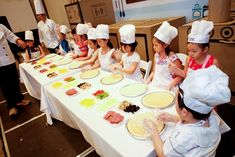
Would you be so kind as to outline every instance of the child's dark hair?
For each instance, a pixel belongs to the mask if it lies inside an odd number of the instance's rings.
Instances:
[[[131,52],[134,52],[138,44],[138,42],[136,40],[135,42],[130,44],[126,44],[121,42],[121,44],[120,42],[121,46],[125,46],[124,47],[128,45],[131,47]]]
[[[197,43],[198,45],[201,49],[205,49],[207,46],[209,49],[209,43]]]
[[[165,51],[167,55],[168,56],[169,56],[171,49],[169,48],[169,44],[165,49]],[[162,45],[166,44],[162,41],[155,37],[155,38],[157,41],[158,42]]]
[[[71,32],[72,34],[76,34],[76,29],[74,27]]]
[[[101,48],[100,47],[97,43],[97,40],[90,40],[92,41],[94,45],[96,45],[97,48]]]
[[[74,27],[71,32],[73,34],[77,34],[76,31],[76,29]],[[85,37],[87,40],[87,34],[83,34]]]
[[[179,109],[183,109],[184,108],[188,111],[192,113],[193,117],[194,118],[198,120],[205,120],[210,116],[211,112],[210,112],[207,114],[205,114],[199,113],[189,108],[184,104],[183,97],[183,91],[180,87],[179,90],[178,99],[178,103]]]
[[[201,49],[205,49],[207,46],[209,49],[209,43],[192,43],[198,45]],[[189,41],[187,44],[190,43]]]
[[[107,43],[108,47],[112,49],[113,47],[113,45],[109,39],[106,39],[109,41]],[[104,38],[104,40],[105,40],[105,39]]]

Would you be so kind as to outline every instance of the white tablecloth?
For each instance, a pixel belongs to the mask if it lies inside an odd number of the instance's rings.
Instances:
[[[130,98],[119,95],[119,89],[125,85],[136,82],[134,80],[124,79],[118,83],[111,85],[104,85],[99,82],[101,78],[108,75],[109,73],[101,71],[101,73],[97,77],[90,79],[83,80],[79,78],[79,73],[71,75],[76,78],[80,82],[86,82],[91,83],[92,87],[88,91],[83,91],[78,89],[79,94],[75,96],[69,96],[65,95],[65,91],[66,91],[63,87],[59,89],[55,89],[49,84],[43,87],[41,102],[41,106],[48,109],[47,116],[49,117],[51,116],[66,123],[69,126],[81,130],[84,137],[95,149],[98,154],[105,157],[147,157],[151,157],[156,156],[151,140],[140,140],[136,139],[130,135],[126,128],[126,123],[128,119],[135,115],[131,113],[126,113],[117,108],[117,106],[110,109],[118,112],[124,115],[125,119],[121,124],[117,125],[113,125],[103,119],[104,115],[108,111],[102,112],[97,111],[97,106],[106,100],[97,100],[97,104],[92,107],[88,109],[80,105],[79,103],[82,99],[87,98],[92,98],[92,94],[99,89],[102,89],[109,92],[111,98],[118,98],[119,101],[127,100],[141,107],[141,109],[134,114],[139,114],[148,111],[152,111],[152,109],[147,108],[142,105],[141,102],[142,95],[138,97]],[[163,134],[162,135],[163,140],[166,135],[170,133],[171,127],[167,126]],[[173,113],[175,112],[174,105],[163,110]],[[152,91],[156,91],[157,89],[149,87],[149,90],[146,94]]]
[[[69,64],[58,66],[56,72],[58,75],[52,78],[48,78],[45,71],[45,73],[40,73],[39,71],[44,68],[50,69],[49,66],[55,63],[52,63],[48,65],[42,65],[42,68],[38,69],[34,69],[34,67],[35,65],[30,64],[32,63],[21,63],[19,66],[19,67],[21,82],[24,83],[27,90],[29,94],[30,95],[35,98],[39,100],[41,99],[41,93],[43,92],[42,87],[46,85],[56,81],[64,77],[80,71],[80,69],[76,69],[72,70],[68,68],[69,66]],[[62,74],[59,73],[57,71],[62,69],[66,69],[68,70],[66,73]],[[47,113],[49,111],[43,107],[45,106],[41,106],[40,109],[43,112]],[[52,123],[51,117],[47,117],[47,122],[48,120],[49,124],[53,124]]]

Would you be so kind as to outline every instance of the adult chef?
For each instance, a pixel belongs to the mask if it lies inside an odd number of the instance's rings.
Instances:
[[[30,100],[23,99],[23,96],[20,91],[19,82],[19,78],[15,62],[15,59],[13,54],[8,44],[7,40],[12,43],[16,44],[22,48],[23,50],[26,46],[26,45],[24,41],[23,41],[19,38],[6,27],[4,25],[0,24],[0,75],[1,73],[0,82],[0,87],[4,97],[7,103],[7,107],[9,110],[9,116],[12,116],[17,114],[17,106],[22,105],[28,105],[30,102]]]
[[[50,52],[51,53],[56,53],[56,49],[60,48],[59,47],[59,42],[56,31],[56,24],[53,20],[49,19],[46,17],[46,13],[41,0],[34,0],[34,4],[36,12],[37,17],[39,21],[38,24],[39,39],[42,46],[47,48]]]

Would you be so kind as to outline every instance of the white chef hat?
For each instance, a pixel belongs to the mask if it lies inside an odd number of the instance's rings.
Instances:
[[[96,39],[109,39],[109,26],[104,24],[99,24],[98,26],[97,24],[96,31]]]
[[[33,42],[34,39],[33,32],[29,30],[25,31],[25,40],[32,40]]]
[[[197,43],[208,43],[209,41],[210,36],[209,34],[212,30],[214,26],[214,23],[212,21],[208,21],[202,20],[200,21],[194,21],[192,24],[192,28],[190,34],[188,36],[188,42]]]
[[[69,31],[67,26],[63,25],[61,25],[60,28],[60,32],[64,34],[67,34],[68,32]]]
[[[36,14],[45,14],[46,13],[42,2],[41,0],[34,0],[34,3]]]
[[[135,26],[131,24],[127,24],[123,26],[119,29],[120,36],[121,38],[121,42],[125,44],[131,44],[135,42]]]
[[[76,34],[80,35],[87,34],[89,27],[87,24],[83,24],[79,23],[76,27]]]
[[[187,76],[181,85],[181,87],[184,92],[183,98],[184,102],[185,105],[189,108],[199,113],[206,114],[210,112],[215,106],[229,102],[231,97],[231,93],[229,88],[228,85],[228,79],[229,79],[227,75],[215,66],[214,65],[207,68],[194,71]]]
[[[95,28],[91,28],[88,30],[87,37],[88,35],[88,40],[96,40],[96,29]]]
[[[160,40],[166,44],[168,44],[169,45],[174,38],[178,35],[178,30],[174,27],[170,25],[167,21],[164,21],[160,27],[158,29],[154,35],[154,37],[155,37]]]

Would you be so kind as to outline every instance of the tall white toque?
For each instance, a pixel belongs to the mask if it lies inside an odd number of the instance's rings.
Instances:
[[[123,26],[119,29],[120,36],[121,38],[121,42],[125,44],[131,44],[135,42],[135,26],[131,24],[127,24]]]
[[[184,92],[183,98],[184,102],[185,105],[189,108],[197,112],[204,114],[208,114],[215,106],[229,102],[231,97],[231,93],[228,84],[229,77],[223,72],[214,65],[207,68],[194,71],[187,76],[181,85],[181,87]]]
[[[174,38],[178,35],[178,30],[174,27],[170,25],[167,21],[164,21],[160,27],[158,29],[154,35],[154,37],[155,37],[165,43],[165,44],[169,45]]]
[[[99,24],[98,26],[97,24],[96,31],[96,39],[109,39],[109,26],[104,24]]]
[[[76,27],[76,34],[81,35],[87,34],[87,33],[89,29],[88,25],[87,24],[83,24],[79,23]]]
[[[191,31],[189,35],[188,36],[188,42],[195,43],[209,43],[210,34],[209,36],[209,34],[212,30],[214,26],[214,23],[211,21],[202,20],[200,21],[195,21],[193,22]]]
[[[88,35],[88,40],[96,40],[96,29],[95,28],[91,28],[88,30],[87,37]]]
[[[69,30],[67,26],[65,25],[61,25],[60,28],[60,32],[64,34],[67,34]]]
[[[36,14],[45,14],[46,13],[42,2],[41,0],[34,0],[34,3]]]
[[[33,32],[29,30],[25,31],[25,40],[29,40],[34,41],[34,39]]]

